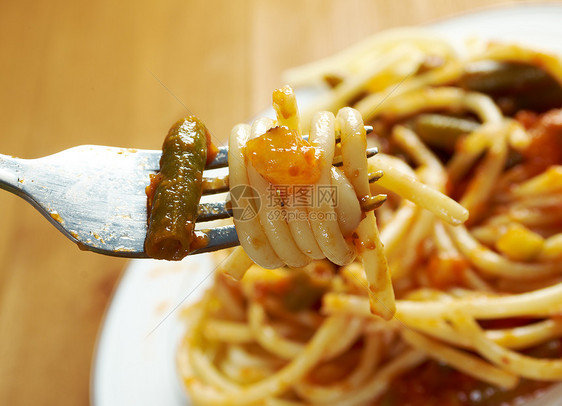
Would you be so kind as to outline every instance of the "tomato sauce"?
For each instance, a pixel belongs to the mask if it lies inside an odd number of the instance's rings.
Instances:
[[[375,405],[380,406],[512,406],[521,405],[528,401],[541,395],[548,389],[551,383],[521,379],[519,384],[515,389],[504,390],[470,377],[440,362],[431,360],[393,380],[388,390]],[[539,358],[558,358],[562,356],[562,346],[560,340],[553,340],[525,352],[526,354]]]
[[[274,185],[308,185],[316,183],[320,176],[320,170],[319,151],[302,138],[297,132],[286,127],[273,127],[261,136],[247,141],[244,153],[246,158],[250,161],[257,172]]]
[[[531,144],[522,152],[524,159],[524,166],[530,176],[533,176],[545,170],[552,165],[562,164],[562,109],[553,110],[541,115],[527,111],[522,111],[517,114],[515,118],[526,128],[531,136]]]

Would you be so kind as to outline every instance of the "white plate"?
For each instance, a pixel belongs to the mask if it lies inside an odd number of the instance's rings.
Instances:
[[[208,255],[199,255],[187,259],[179,263],[145,260],[132,261],[119,285],[106,316],[99,339],[92,372],[92,403],[96,406],[150,405],[187,406],[189,402],[180,385],[175,368],[175,351],[183,329],[178,309],[198,299],[212,278],[213,262]],[[562,53],[562,6],[546,5],[496,9],[457,17],[433,24],[431,28],[455,41],[474,36],[485,38],[519,42]],[[559,398],[562,393],[558,393],[553,399]],[[542,399],[540,404],[545,405],[546,399]]]

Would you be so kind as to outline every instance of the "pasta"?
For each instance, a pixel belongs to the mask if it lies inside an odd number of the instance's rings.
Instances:
[[[288,86],[273,93],[276,119],[264,118],[234,127],[230,140],[230,188],[250,185],[261,206],[251,199],[239,203],[244,212],[257,213],[251,219],[234,218],[241,244],[217,269],[214,283],[201,301],[186,310],[187,332],[178,351],[178,366],[186,389],[194,405],[475,405],[513,405],[540,395],[551,383],[562,381],[562,217],[562,61],[559,57],[512,44],[470,42],[462,54],[443,40],[421,30],[400,30],[381,34],[334,57],[288,72],[286,80],[294,85],[327,83],[326,95],[299,116],[294,95]],[[336,194],[320,204],[295,205],[294,194],[309,186],[317,193],[319,186],[335,187]],[[263,146],[279,137],[298,152],[297,156],[283,155]],[[365,159],[366,145],[379,147],[379,154]],[[363,204],[382,195],[388,196],[382,206]],[[331,166],[334,155],[342,155],[342,169]],[[374,127],[374,136],[365,136],[364,121]],[[286,176],[295,161],[294,182]],[[281,188],[290,183],[289,194]]]
[[[277,121],[265,118],[256,120],[252,125],[239,125],[231,132],[230,145],[236,145],[229,158],[230,182],[231,191],[248,184],[261,204],[259,211],[253,206],[251,200],[237,201],[237,213],[257,212],[257,216],[250,219],[234,214],[234,220],[242,246],[234,255],[240,258],[242,248],[253,261],[265,268],[277,268],[280,263],[293,267],[304,267],[312,260],[327,258],[333,263],[342,266],[349,265],[359,250],[363,261],[372,312],[388,320],[394,315],[394,298],[387,264],[373,211],[367,210],[362,220],[361,204],[372,199],[368,177],[369,165],[365,156],[366,136],[361,114],[349,107],[340,109],[336,116],[329,112],[318,112],[313,118],[308,142],[301,138],[299,114],[292,88],[287,86],[273,93],[273,104],[277,113]],[[454,225],[467,219],[467,210],[446,196],[411,177],[394,170],[384,158],[375,164],[374,172],[382,168],[391,189],[418,202]],[[331,166],[336,146],[336,133],[339,133],[342,162],[342,170]],[[237,267],[235,276],[228,265],[225,269],[226,273],[239,279],[245,270]],[[296,196],[301,194],[306,197],[299,203]],[[286,145],[292,136],[295,141]],[[274,156],[267,156],[269,149]],[[439,206],[432,205],[437,199]],[[247,269],[251,263],[246,261]]]

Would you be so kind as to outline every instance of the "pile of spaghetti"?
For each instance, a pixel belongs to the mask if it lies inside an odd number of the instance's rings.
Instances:
[[[179,370],[194,405],[436,405],[509,404],[539,395],[553,382],[562,381],[562,112],[562,61],[557,57],[513,44],[471,42],[462,53],[443,40],[420,30],[402,30],[380,34],[334,57],[288,72],[286,80],[296,86],[324,83],[326,94],[299,118],[289,89],[274,94],[278,120],[264,119],[234,128],[230,142],[230,187],[248,184],[261,200],[261,211],[250,221],[235,220],[242,245],[219,266],[214,283],[200,302],[186,310],[187,331],[178,353]],[[330,204],[295,207],[288,203],[305,185],[338,186]],[[295,216],[299,224],[282,217],[267,216],[267,211],[304,211],[309,217]],[[360,204],[383,194],[389,196],[381,207]],[[296,150],[291,159],[276,160],[271,152]],[[363,151],[372,144],[381,152],[367,160]],[[332,168],[330,161],[341,153],[342,170]],[[374,135],[365,136],[362,119],[374,127]],[[288,165],[292,179],[276,169]],[[384,174],[374,184],[367,181],[380,171]],[[337,219],[312,214],[336,212]],[[287,145],[279,150],[279,131]],[[289,195],[281,186],[292,185]],[[257,209],[252,198],[247,207]]]

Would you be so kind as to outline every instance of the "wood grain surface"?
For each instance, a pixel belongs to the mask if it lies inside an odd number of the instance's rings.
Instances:
[[[361,0],[211,1],[147,0],[49,1],[0,1],[0,153],[32,158],[50,154],[75,145],[92,144],[158,149],[170,125],[187,113],[183,105],[205,122],[217,140],[224,141],[233,124],[249,119],[269,103],[272,89],[282,84],[279,77],[283,70],[333,53],[371,34],[393,26],[423,24],[467,11],[518,2],[471,0]],[[86,405],[90,398],[90,368],[95,343],[105,310],[127,261],[81,251],[51,226],[41,215],[21,199],[0,190],[0,405]]]

